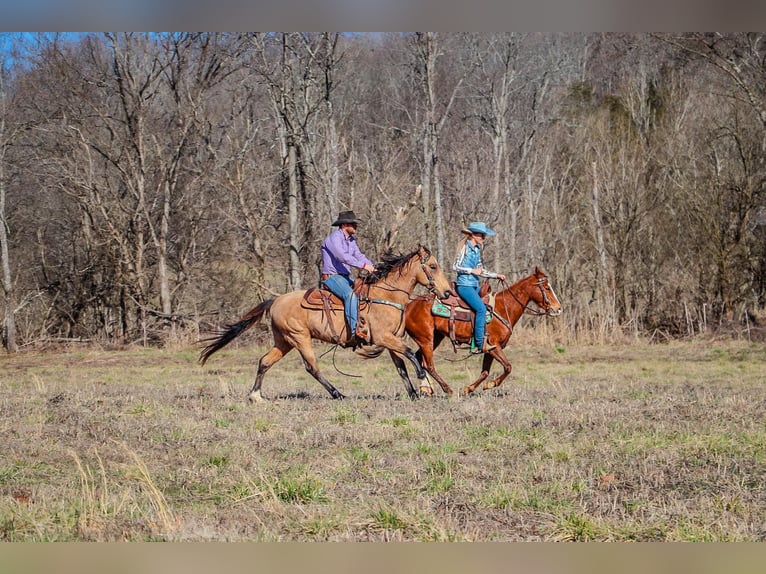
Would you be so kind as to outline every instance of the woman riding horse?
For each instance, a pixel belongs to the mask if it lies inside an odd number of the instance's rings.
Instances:
[[[503,350],[510,339],[513,327],[527,308],[530,301],[534,302],[540,310],[539,315],[558,316],[562,311],[562,307],[552,288],[548,277],[539,268],[535,268],[534,273],[518,281],[511,286],[498,292],[495,296],[492,318],[487,327],[487,333],[496,346],[483,355],[481,375],[476,381],[461,390],[461,395],[471,394],[483,381],[483,390],[499,386],[510,373],[512,367]],[[438,382],[445,393],[451,397],[453,391],[435,369],[434,360],[434,351],[444,339],[454,337],[453,344],[468,344],[472,338],[471,320],[460,321],[435,315],[433,311],[434,294],[417,297],[407,308],[405,316],[405,325],[408,335],[415,341],[419,348],[416,355],[427,372]],[[488,378],[493,360],[499,361],[503,368],[503,372],[493,380],[484,382]],[[425,380],[426,385],[421,385],[420,390],[422,394],[434,394],[430,384]]]

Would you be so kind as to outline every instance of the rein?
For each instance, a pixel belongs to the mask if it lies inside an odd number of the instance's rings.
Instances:
[[[371,298],[359,292],[357,293],[360,303],[377,304],[385,305],[393,307],[400,311],[400,316],[399,323],[395,331],[397,333],[404,323],[405,312],[406,308],[405,305],[384,299],[375,298]],[[435,284],[432,274],[426,264],[431,257],[431,253],[426,253],[425,258],[419,255],[421,267],[428,280],[428,284],[427,288],[429,292],[435,293]],[[392,285],[387,282],[385,276],[379,280],[384,286],[378,285],[374,285],[381,289],[393,292],[400,292],[406,294],[409,300],[413,300],[412,294],[406,290]],[[373,285],[365,285],[366,289],[366,293],[369,293],[369,288]]]
[[[522,308],[522,313],[527,311],[537,316],[548,315],[550,304],[542,286],[547,279],[544,277],[533,284],[540,288],[543,302],[546,306],[546,308],[542,310],[532,309],[527,309],[531,296],[528,300],[526,304],[523,304],[518,297],[512,290],[511,286],[506,287],[502,293],[508,292],[513,298]],[[508,284],[504,280],[502,283]]]

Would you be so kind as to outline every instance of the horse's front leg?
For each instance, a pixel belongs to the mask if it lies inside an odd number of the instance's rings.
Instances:
[[[425,371],[415,355],[414,351],[408,347],[404,342],[403,337],[389,331],[386,331],[373,338],[376,344],[388,349],[400,375],[404,381],[408,392],[411,398],[418,398],[404,364],[403,359],[406,358],[411,361],[415,368],[418,379],[424,380],[426,376]]]
[[[434,359],[434,347],[424,346],[419,349],[415,356],[420,358],[420,362],[424,368],[438,383],[444,392],[450,397],[453,395],[453,391],[443,378],[439,375],[435,368]],[[421,392],[422,390],[422,384],[421,386]]]
[[[389,349],[390,355],[398,371],[400,376],[403,380],[410,399],[414,400],[419,398],[418,394],[415,389],[412,382],[409,377],[404,360],[400,355],[399,352]]]
[[[482,371],[478,379],[473,383],[463,388],[460,395],[464,396],[470,394],[488,377],[492,363],[494,359],[494,353],[496,353],[498,349],[497,348],[492,351],[483,355],[482,367]]]
[[[434,388],[428,376],[426,378],[420,380],[420,387],[419,389],[421,396],[433,396],[434,392]],[[415,353],[416,360],[425,367],[423,360],[423,356],[422,349],[418,349]]]
[[[512,365],[500,347],[498,347],[493,351],[495,359],[503,366],[503,372],[494,379],[483,384],[482,389],[485,390],[500,386],[512,371]]]

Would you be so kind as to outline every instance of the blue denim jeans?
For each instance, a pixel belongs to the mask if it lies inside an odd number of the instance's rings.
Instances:
[[[474,335],[475,346],[480,350],[483,345],[485,337],[486,317],[486,307],[479,295],[479,286],[456,285],[456,289],[459,295],[471,308],[475,312]]]
[[[355,333],[358,315],[358,299],[352,288],[353,282],[349,277],[342,275],[336,274],[328,277],[324,282],[325,287],[331,292],[342,300],[344,305],[344,313],[346,322],[349,326],[351,335]]]

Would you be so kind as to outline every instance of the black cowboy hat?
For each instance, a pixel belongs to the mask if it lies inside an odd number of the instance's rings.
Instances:
[[[338,226],[342,224],[358,224],[361,222],[356,217],[353,211],[344,211],[340,212],[336,221],[332,223],[332,226]]]

